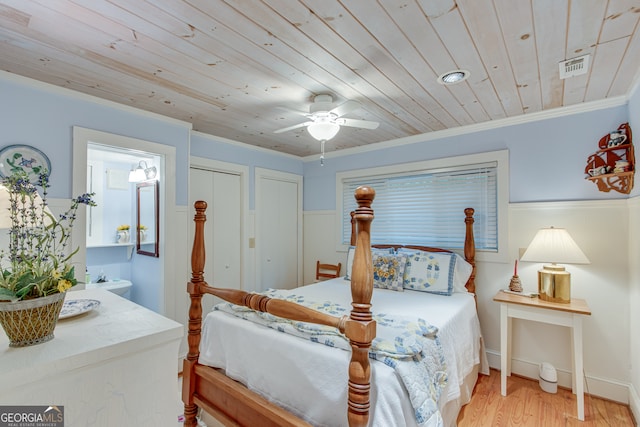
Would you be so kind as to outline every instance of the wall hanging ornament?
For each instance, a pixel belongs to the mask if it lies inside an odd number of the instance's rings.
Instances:
[[[587,164],[585,168],[586,179],[596,183],[598,187],[599,191],[606,192],[613,190],[625,194],[629,194],[633,188],[635,168],[635,160],[631,129],[627,123],[623,123],[617,129],[607,134],[600,139],[598,143],[599,150],[590,156],[587,160]]]

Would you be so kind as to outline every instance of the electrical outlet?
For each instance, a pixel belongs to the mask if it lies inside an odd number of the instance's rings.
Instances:
[[[249,248],[255,248],[255,238],[249,238]]]

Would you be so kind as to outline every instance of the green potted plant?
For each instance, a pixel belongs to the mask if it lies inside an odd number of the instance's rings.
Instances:
[[[53,338],[53,331],[67,290],[77,284],[72,258],[79,251],[69,249],[71,229],[76,218],[76,212],[80,204],[96,206],[92,199],[93,193],[85,194],[73,199],[68,210],[57,217],[50,212],[47,206],[48,174],[46,170],[38,176],[37,182],[31,182],[28,175],[21,171],[2,178],[0,192],[0,210],[7,210],[9,222],[9,245],[0,249],[0,323],[10,339],[10,346],[25,346],[47,341]],[[38,193],[37,186],[42,188],[42,198]]]

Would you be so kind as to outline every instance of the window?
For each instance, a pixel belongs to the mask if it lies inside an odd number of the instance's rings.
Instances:
[[[475,210],[474,236],[477,252],[498,254],[501,248],[501,230],[506,230],[506,210],[508,195],[506,183],[508,179],[507,151],[497,152],[435,160],[398,166],[369,169],[338,174],[337,181],[338,190],[337,194],[341,215],[340,241],[343,247],[349,244],[351,228],[349,213],[357,207],[354,195],[355,189],[361,185],[367,185],[377,191],[373,206],[375,218],[371,230],[371,243],[392,243],[415,244],[456,249],[463,249],[465,232],[464,209],[471,206]]]

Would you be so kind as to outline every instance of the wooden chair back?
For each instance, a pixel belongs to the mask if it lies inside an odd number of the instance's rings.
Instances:
[[[341,267],[341,263],[336,264],[332,264],[320,263],[320,261],[317,261],[316,270],[316,280],[324,280],[334,278],[336,278],[340,276]]]

